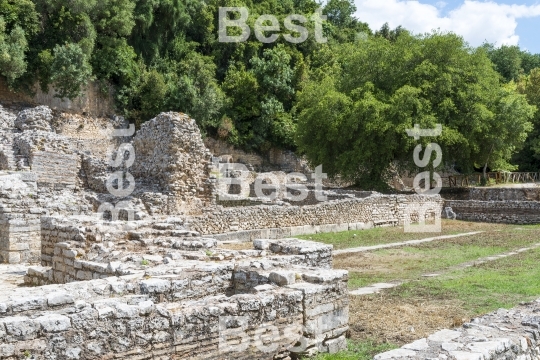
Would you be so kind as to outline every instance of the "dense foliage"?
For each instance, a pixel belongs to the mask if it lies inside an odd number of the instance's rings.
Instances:
[[[540,164],[540,118],[533,105],[540,105],[538,90],[540,57],[511,46],[470,48],[459,36],[438,33],[416,36],[401,27],[392,30],[386,25],[374,32],[354,16],[356,9],[352,0],[329,0],[321,11],[328,17],[322,28],[326,43],[318,42],[314,33],[317,26],[313,17],[321,5],[313,0],[0,0],[0,72],[10,86],[20,91],[32,91],[36,82],[44,90],[54,87],[59,97],[75,99],[89,81],[95,81],[106,89],[113,86],[118,111],[139,124],[164,110],[183,111],[195,118],[204,132],[221,138],[237,146],[262,152],[272,147],[295,149],[305,153],[313,164],[323,164],[326,172],[338,174],[367,186],[376,186],[387,172],[389,165],[410,169],[415,140],[406,136],[405,130],[417,123],[427,127],[441,122],[444,126],[443,135],[435,140],[443,147],[443,166],[454,166],[465,173],[475,167],[495,169],[533,168]],[[246,42],[226,43],[218,41],[218,10],[226,6],[245,6],[249,12],[250,36]],[[257,40],[253,25],[261,14],[273,14],[280,22],[280,35],[274,43],[263,43]],[[296,44],[286,41],[285,35],[297,37],[298,33],[284,28],[284,19],[291,14],[303,14],[307,20],[303,25],[310,31],[307,40]],[[228,35],[238,34],[238,28],[231,28]]]

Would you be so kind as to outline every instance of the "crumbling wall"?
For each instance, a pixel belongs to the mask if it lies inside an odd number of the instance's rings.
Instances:
[[[40,217],[44,210],[35,202],[36,191],[37,189],[35,176],[30,173],[0,173],[0,263],[34,263],[39,261],[41,252],[40,225]]]
[[[133,140],[136,159],[131,170],[133,175],[147,185],[158,184],[161,190],[172,193],[176,199],[177,207],[177,213],[187,213],[200,212],[201,208],[211,205],[213,201],[213,187],[210,181],[211,154],[205,147],[201,137],[200,131],[195,121],[184,114],[172,112],[167,112],[159,115],[143,124]]]
[[[180,259],[176,262],[167,262],[129,275],[121,274],[121,262],[94,262],[86,261],[82,242],[74,241],[55,244],[53,268],[30,268],[24,282],[38,286],[43,280],[76,281],[67,274],[80,273],[87,279],[98,277],[102,279],[47,286],[18,289],[11,295],[0,294],[0,340],[5,344],[0,359],[9,358],[23,348],[37,359],[45,358],[50,353],[69,358],[75,352],[80,359],[111,357],[130,359],[155,359],[157,353],[167,358],[220,359],[233,357],[240,359],[286,359],[291,353],[300,356],[321,352],[336,352],[346,347],[345,334],[348,329],[348,271],[331,269],[331,246],[297,239],[255,241],[253,250],[229,251],[238,258],[226,260],[221,253],[209,262]],[[215,246],[216,242],[199,238],[189,231],[183,233],[196,240],[187,242],[179,237],[177,242],[169,245],[171,249],[182,249],[169,260],[197,252],[195,243],[203,241]],[[171,223],[155,224],[155,228],[172,230]],[[63,340],[63,347],[57,347],[59,335]],[[326,269],[310,267],[317,262]],[[164,246],[165,238],[153,241]]]
[[[276,228],[288,228],[308,225],[313,226],[331,224],[344,224],[344,230],[348,230],[347,224],[363,223],[372,225],[389,224],[394,225],[403,224],[406,208],[411,205],[433,204],[439,214],[441,212],[443,200],[438,196],[402,195],[374,195],[369,197],[323,202],[315,205],[299,206],[271,206],[265,205],[234,208],[215,209],[200,216],[193,216],[189,218],[190,228],[204,234],[217,234],[235,231]]]
[[[441,330],[427,337],[405,345],[397,349],[374,356],[374,360],[399,359],[408,359],[412,360],[429,359],[475,359],[494,360],[517,359],[523,360],[540,358],[540,337],[539,333],[540,323],[540,318],[537,314],[540,309],[540,300],[527,304],[523,304],[511,310],[500,309],[495,312],[476,318],[459,328]]]

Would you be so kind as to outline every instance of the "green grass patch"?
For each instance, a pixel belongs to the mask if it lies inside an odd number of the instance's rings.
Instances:
[[[494,225],[488,224],[494,227],[481,233],[473,235],[440,240],[403,247],[386,249],[359,253],[342,254],[334,256],[334,268],[349,270],[349,287],[353,289],[378,282],[404,281],[417,279],[425,274],[450,270],[454,267],[480,259],[508,252],[533,245],[540,242],[540,227],[536,226]],[[381,231],[385,229],[373,229]]]
[[[503,229],[511,225],[505,225],[465,222],[465,221],[454,221],[443,219],[442,224],[442,231],[439,233],[405,233],[403,227],[383,227],[364,230],[355,230],[333,233],[323,233],[299,236],[297,237],[306,240],[311,240],[334,245],[334,249],[342,249],[355,247],[368,246],[413,240],[446,235],[452,235],[469,232],[478,231],[491,231],[495,229]]]
[[[501,308],[511,308],[523,301],[531,301],[540,297],[540,249],[535,249],[510,257],[501,259],[462,270],[451,272],[438,278],[429,279],[422,281],[407,283],[398,288],[391,290],[390,295],[405,299],[415,297],[445,299],[458,299],[463,302],[463,308],[475,315],[483,314]]]
[[[335,354],[321,354],[311,359],[318,360],[371,360],[374,355],[394,349],[398,347],[398,346],[391,344],[385,343],[379,344],[373,341],[368,340],[360,341],[355,341],[349,340],[348,343],[347,350],[345,350]]]

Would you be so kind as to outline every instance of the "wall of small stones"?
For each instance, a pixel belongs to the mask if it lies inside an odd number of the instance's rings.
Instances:
[[[34,175],[30,173],[20,173],[0,172],[0,263],[5,263],[38,262],[40,257],[40,217],[43,211],[36,202],[35,196],[36,192],[36,179]]]
[[[457,219],[462,220],[499,223],[530,224],[536,224],[540,223],[540,202],[532,201],[487,201],[465,200],[445,200],[444,207],[451,207]]]
[[[525,304],[509,310],[503,309],[474,319],[469,323],[465,323],[462,327],[451,330],[447,329],[439,331],[427,337],[405,345],[400,348],[374,356],[374,360],[399,359],[407,360],[436,359],[477,360],[504,360],[508,359],[531,360],[540,358],[540,318],[537,314],[540,310],[540,299],[532,303]]]
[[[540,188],[534,187],[509,188],[501,187],[492,188],[486,187],[475,187],[471,188],[446,188],[441,194],[442,197],[449,200],[466,200],[489,201],[540,201]]]
[[[286,228],[304,226],[315,226],[331,224],[343,224],[344,230],[348,230],[348,224],[364,223],[373,225],[390,224],[394,225],[403,224],[406,207],[416,204],[420,205],[428,203],[434,203],[435,212],[441,212],[443,200],[438,196],[402,195],[377,195],[369,197],[325,202],[316,205],[298,206],[274,206],[264,205],[235,208],[224,208],[206,212],[203,216],[191,216],[188,220],[190,228],[203,234],[219,234],[237,231],[259,229]]]
[[[144,123],[134,137],[133,144],[135,151],[136,159],[130,171],[135,177],[147,185],[158,185],[162,191],[174,194],[177,202],[176,213],[200,213],[200,209],[213,204],[213,185],[210,179],[211,155],[204,145],[199,128],[194,120],[181,113],[169,112],[160,114],[154,118]]]

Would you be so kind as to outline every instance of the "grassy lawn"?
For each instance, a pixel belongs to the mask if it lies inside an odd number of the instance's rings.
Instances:
[[[452,235],[462,233],[500,229],[504,228],[505,225],[494,224],[476,223],[461,221],[454,221],[442,219],[442,233],[405,233],[402,227],[383,227],[364,230],[355,230],[336,233],[323,233],[300,236],[297,237],[306,240],[311,240],[334,245],[334,249],[342,249],[354,247],[367,246],[412,240],[445,235]]]
[[[417,279],[423,274],[441,271],[466,262],[472,262],[478,259],[503,253],[535,244],[540,242],[540,230],[533,228],[526,230],[517,230],[509,228],[504,230],[486,232],[470,236],[442,240],[411,246],[360,253],[342,254],[334,257],[334,268],[349,270],[349,288],[355,288],[378,282],[386,282]]]
[[[316,360],[371,359],[373,355],[427,336],[441,329],[457,327],[477,316],[502,308],[512,308],[521,302],[532,301],[540,297],[540,248],[466,268],[456,268],[452,271],[452,266],[482,257],[506,252],[540,242],[540,226],[494,225],[476,224],[487,228],[485,233],[472,236],[439,241],[398,249],[391,249],[359,254],[349,258],[346,254],[334,257],[334,268],[354,268],[349,281],[357,286],[392,279],[409,280],[400,286],[369,296],[350,296],[350,339],[348,350],[332,355],[320,355]],[[419,275],[428,272],[436,272],[437,268],[448,270],[438,277],[426,278]]]
[[[540,297],[540,249],[535,249],[531,251],[459,271],[454,271],[440,277],[418,282],[412,282],[394,290],[389,294],[405,299],[412,298],[459,299],[462,303],[462,308],[472,315],[483,314],[499,308],[510,308],[523,301],[530,301]]]

